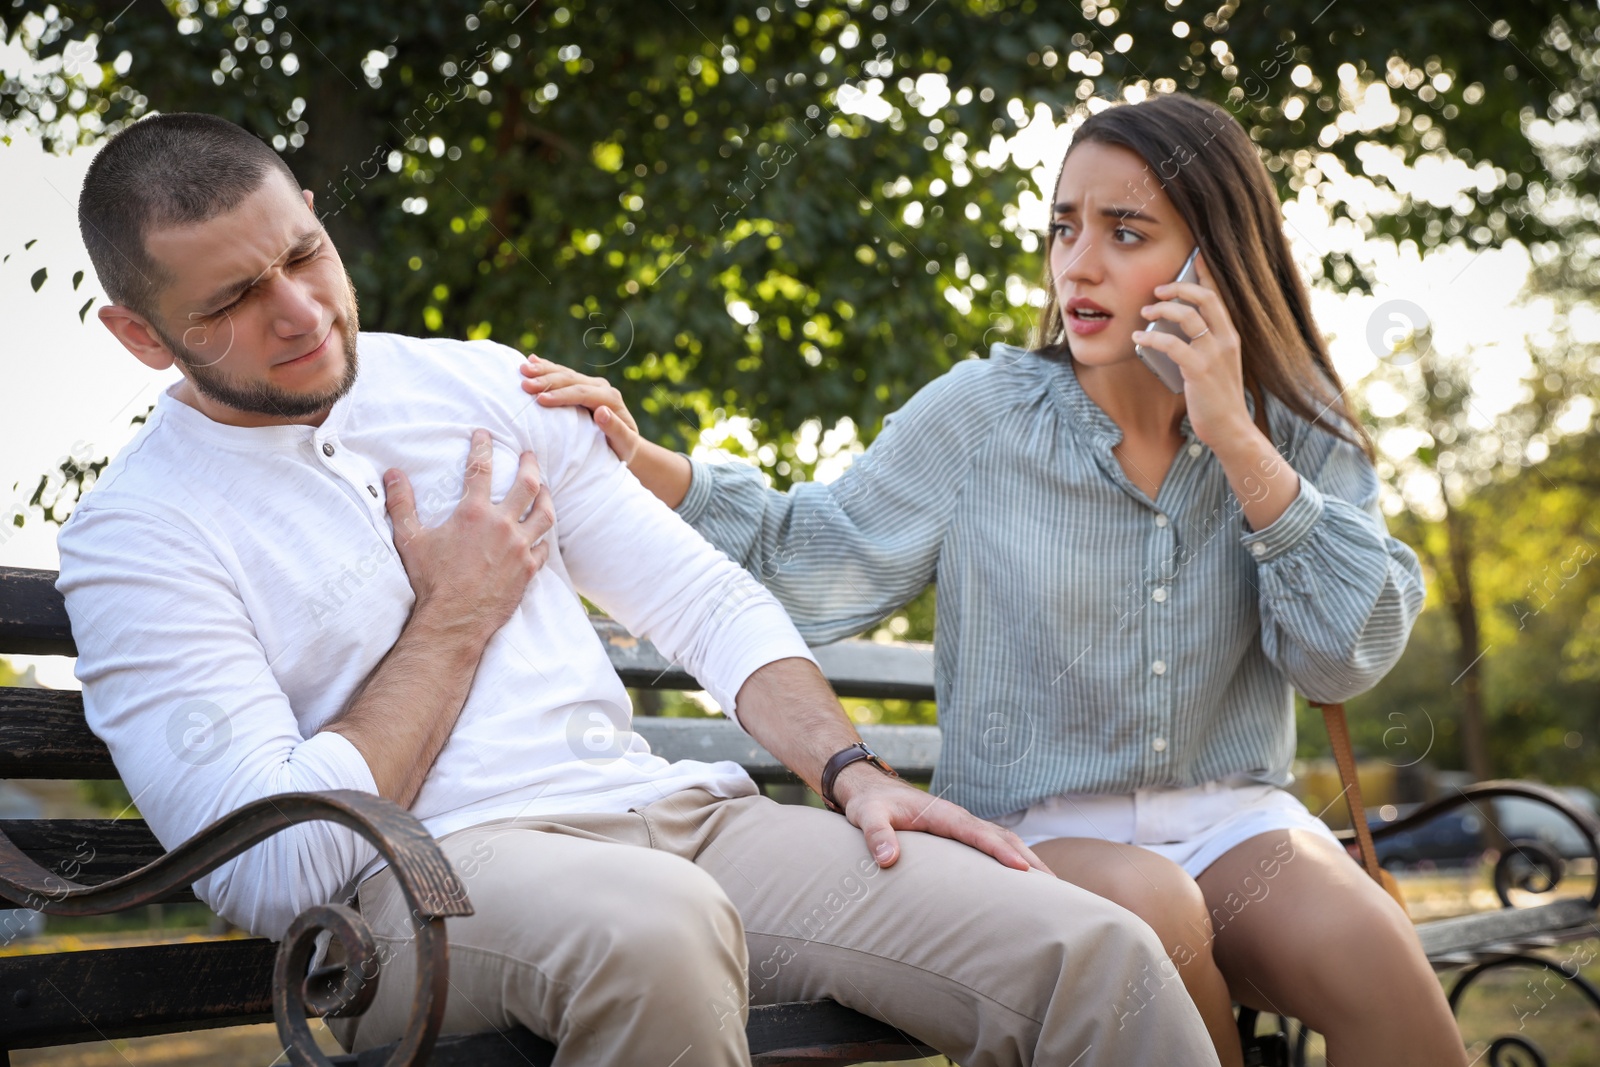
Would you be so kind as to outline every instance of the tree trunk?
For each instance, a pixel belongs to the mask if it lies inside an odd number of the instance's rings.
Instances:
[[[1475,553],[1470,516],[1452,504],[1444,475],[1440,471],[1437,453],[1426,463],[1436,479],[1444,509],[1444,526],[1447,543],[1445,557],[1447,565],[1440,575],[1442,588],[1458,634],[1457,674],[1450,687],[1460,689],[1460,719],[1462,751],[1467,770],[1478,782],[1492,777],[1483,703],[1483,655],[1471,567]],[[1430,425],[1449,420],[1456,414],[1440,394],[1438,374],[1425,359],[1421,368],[1425,401]]]
[[[1461,689],[1461,722],[1463,751],[1468,771],[1480,782],[1493,776],[1487,740],[1483,700],[1483,656],[1471,570],[1473,548],[1470,521],[1462,512],[1452,507],[1446,498],[1445,524],[1451,580],[1447,584],[1447,599],[1458,633],[1457,669],[1459,673],[1454,684]]]
[[[390,304],[380,287],[376,259],[382,252],[382,242],[373,227],[373,198],[363,192],[374,179],[389,177],[385,161],[390,150],[401,146],[399,133],[357,107],[359,98],[341,73],[323,62],[312,68],[313,89],[305,116],[309,126],[303,147],[284,156],[305,189],[313,191],[316,211],[338,250],[360,293],[363,327],[382,329],[395,327],[389,320]]]

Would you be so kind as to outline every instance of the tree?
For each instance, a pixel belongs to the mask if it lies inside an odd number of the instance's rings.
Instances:
[[[299,6],[183,0],[165,6],[59,2],[7,20],[4,33],[41,62],[0,85],[0,116],[65,149],[152,110],[202,109],[229,117],[273,141],[316,197],[358,283],[368,328],[491,337],[619,376],[653,436],[684,441],[719,411],[750,413],[779,482],[811,470],[792,438],[805,420],[850,417],[869,441],[887,411],[986,339],[1023,340],[1039,261],[1036,237],[1018,224],[1013,201],[1026,176],[996,140],[1025,127],[1037,104],[1056,112],[1097,96],[1180,89],[1225,102],[1256,138],[1286,197],[1326,187],[1333,164],[1392,188],[1384,159],[1462,161],[1472,180],[1455,203],[1435,204],[1396,192],[1396,209],[1378,218],[1339,202],[1330,207],[1371,233],[1422,245],[1582,240],[1532,208],[1569,195],[1594,204],[1595,164],[1576,149],[1552,172],[1530,138],[1546,124],[1593,117],[1596,11],[1547,2],[1522,5],[1492,24],[1446,0],[1394,9],[1368,0],[1344,0],[1315,13],[1289,4],[1201,11],[1087,1],[1079,8],[996,0],[938,0],[927,4],[778,0],[760,7],[710,0],[672,10],[598,0],[437,3],[396,18],[389,7],[356,0]],[[1348,255],[1329,254],[1322,268],[1340,288],[1371,284]]]
[[[1498,479],[1465,498],[1454,508],[1458,522],[1471,528],[1474,604],[1481,662],[1494,668],[1484,673],[1481,692],[1484,738],[1492,775],[1583,784],[1600,791],[1600,764],[1593,755],[1600,732],[1600,669],[1594,635],[1600,631],[1600,522],[1595,504],[1600,494],[1593,472],[1600,463],[1600,431],[1564,437],[1541,463],[1521,476]],[[1436,766],[1466,766],[1464,726],[1446,712],[1458,691],[1446,683],[1461,675],[1461,648],[1454,607],[1436,604],[1422,614],[1403,659],[1377,689],[1352,703],[1352,730],[1359,748],[1401,767],[1426,759]],[[1445,555],[1449,532],[1443,520],[1417,521],[1406,533],[1413,543],[1427,544],[1435,558]],[[1322,754],[1318,732],[1307,728],[1301,755]]]

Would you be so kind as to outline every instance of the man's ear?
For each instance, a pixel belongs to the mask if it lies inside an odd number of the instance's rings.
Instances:
[[[314,195],[312,191],[308,189],[301,189],[302,196],[308,208],[314,212],[314,208],[313,203]]]
[[[100,320],[111,333],[142,363],[155,370],[165,370],[174,364],[174,356],[156,335],[145,318],[127,307],[116,305],[101,306],[97,313]]]

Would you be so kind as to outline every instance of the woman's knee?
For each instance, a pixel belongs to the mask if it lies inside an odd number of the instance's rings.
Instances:
[[[1224,926],[1221,938],[1246,934],[1253,942],[1239,962],[1232,951],[1224,953],[1229,963],[1246,962],[1246,969],[1278,976],[1272,982],[1284,989],[1299,991],[1300,1014],[1314,1027],[1343,1019],[1372,1016],[1409,1003],[1419,988],[1437,989],[1433,975],[1408,916],[1374,883],[1357,881],[1334,892],[1301,894],[1294,907],[1272,910],[1269,921],[1242,924],[1237,933]]]
[[[1409,917],[1375,884],[1361,892],[1346,894],[1341,907],[1316,918],[1306,914],[1302,932],[1295,937],[1294,953],[1308,973],[1313,972],[1324,980],[1327,994],[1360,1000],[1383,995],[1386,985],[1411,983],[1421,977],[1432,977]],[[1370,976],[1369,980],[1352,984],[1341,979],[1360,974]]]
[[[1204,894],[1191,876],[1175,863],[1152,853],[1130,861],[1122,869],[1109,872],[1107,896],[1143,919],[1155,932],[1174,961],[1184,966],[1193,959],[1208,958],[1213,934]]]

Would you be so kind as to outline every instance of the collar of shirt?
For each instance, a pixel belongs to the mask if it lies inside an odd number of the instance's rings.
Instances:
[[[1055,395],[1073,417],[1069,421],[1073,432],[1086,444],[1107,455],[1123,438],[1123,431],[1084,390],[1078,377],[1075,362],[1068,353],[1048,354],[1041,352],[1031,353],[1013,346],[996,344],[991,351],[991,358],[1022,358],[1030,355],[1043,361]],[[1180,423],[1180,431],[1187,442],[1196,440],[1188,414],[1184,413]],[[1255,415],[1255,398],[1247,391],[1245,397],[1247,410],[1253,419]]]
[[[218,422],[177,397],[174,392],[182,383],[176,383],[158,395],[156,406],[162,417],[175,423],[186,434],[232,450],[256,453],[268,451],[296,451],[308,442],[319,443],[330,437],[336,437],[345,423],[357,392],[363,385],[359,376],[351,389],[333,405],[323,422],[316,426],[303,423],[292,423],[261,426],[238,426]]]

